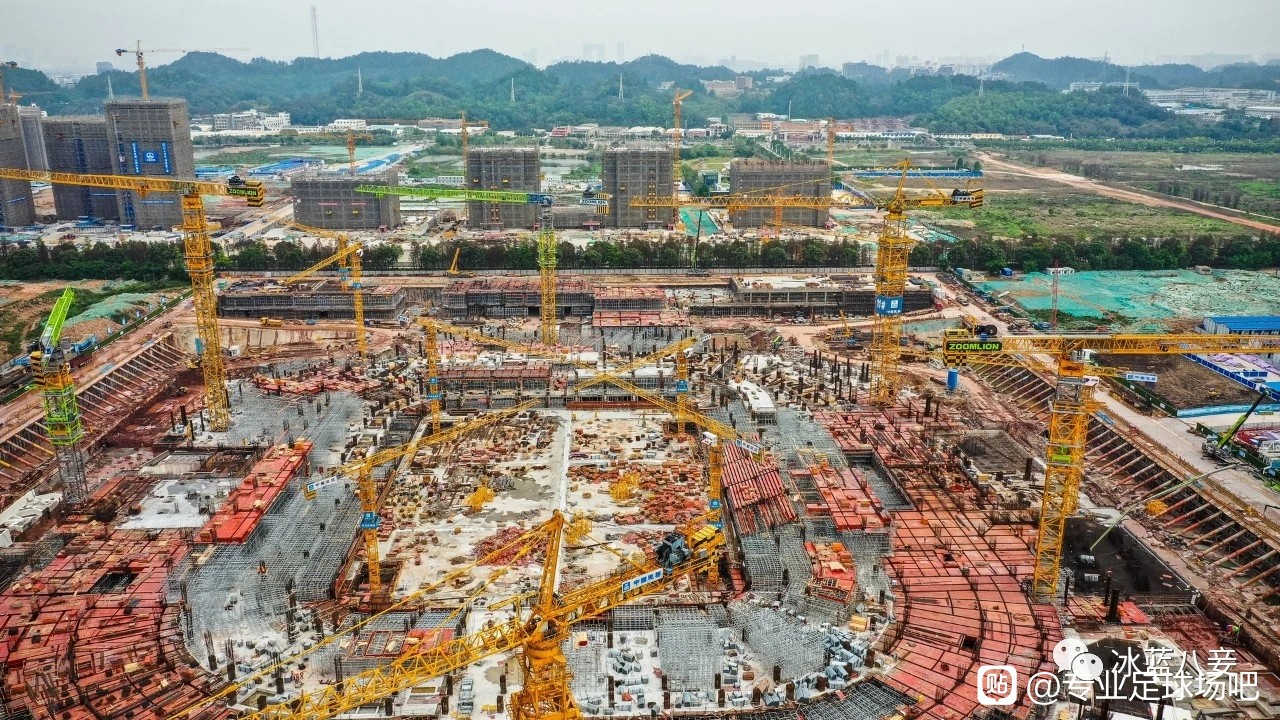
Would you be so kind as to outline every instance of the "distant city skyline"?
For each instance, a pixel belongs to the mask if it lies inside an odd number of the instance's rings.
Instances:
[[[561,0],[550,13],[544,5],[493,0],[480,13],[473,2],[434,0],[429,6],[413,0],[382,0],[375,7],[328,0],[223,0],[216,4],[180,4],[165,0],[125,0],[111,4],[88,0],[66,0],[58,4],[12,3],[0,28],[0,58],[56,74],[92,73],[99,62],[110,62],[120,70],[133,69],[131,58],[117,58],[112,50],[143,40],[143,46],[188,48],[249,47],[251,51],[223,53],[238,59],[288,60],[312,55],[310,7],[316,5],[321,57],[343,57],[368,51],[421,52],[440,58],[485,47],[542,67],[556,62],[579,60],[625,61],[653,53],[691,64],[712,65],[728,60],[735,71],[772,67],[791,72],[816,55],[819,66],[838,69],[845,61],[900,66],[903,58],[944,63],[997,60],[1025,49],[1040,56],[1110,57],[1114,63],[1133,65],[1174,62],[1213,65],[1212,59],[1265,61],[1279,56],[1273,30],[1280,25],[1280,4],[1272,0],[1231,0],[1229,12],[1209,12],[1192,0],[1133,0],[1120,4],[1098,0],[987,0],[980,12],[958,13],[953,2],[915,0],[908,11],[885,3],[853,2],[797,8],[762,0],[737,0],[731,13],[719,4],[689,4],[672,16],[670,3],[640,0],[617,6],[578,0]],[[155,66],[174,61],[176,54],[156,54]],[[890,34],[889,27],[905,27],[910,31]]]

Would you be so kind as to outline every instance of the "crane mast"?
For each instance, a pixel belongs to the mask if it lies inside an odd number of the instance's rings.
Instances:
[[[363,247],[361,242],[351,242],[347,234],[317,228],[293,222],[292,227],[317,235],[334,239],[338,250],[333,255],[286,279],[283,283],[288,284],[300,281],[336,262],[339,266],[343,286],[352,291],[353,317],[356,328],[355,336],[358,356],[363,359],[367,357],[367,342],[364,317],[362,276],[362,261]]]
[[[673,175],[672,179],[673,189],[672,199],[679,201],[678,189],[682,181],[681,162],[682,131],[681,126],[681,118],[683,101],[692,95],[692,91],[682,91],[677,87],[674,91],[673,102]],[[678,202],[673,208],[672,228],[678,228],[680,223]]]
[[[875,297],[870,353],[871,361],[871,384],[870,397],[873,403],[884,406],[893,404],[901,387],[901,352],[902,316],[910,250],[913,243],[907,232],[904,186],[907,172],[905,166],[895,193],[887,206],[879,237],[874,275]]]
[[[83,425],[70,368],[60,347],[62,329],[74,298],[74,291],[68,287],[57,301],[47,321],[36,349],[32,351],[30,358],[36,385],[40,390],[47,436],[54,449],[65,502],[70,507],[76,507],[88,497],[88,485],[84,454],[81,444],[84,434]]]

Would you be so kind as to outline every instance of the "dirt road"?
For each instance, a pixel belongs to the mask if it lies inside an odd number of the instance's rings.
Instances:
[[[1228,222],[1259,231],[1271,233],[1280,233],[1280,226],[1217,211],[1208,206],[1188,201],[1119,188],[1053,169],[1028,167],[1003,160],[986,153],[977,153],[987,171],[995,170],[1037,178],[1070,186],[1076,189],[1116,199],[1152,207],[1164,207],[1177,209]]]

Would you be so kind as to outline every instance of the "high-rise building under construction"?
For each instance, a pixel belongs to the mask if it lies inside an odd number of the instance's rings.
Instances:
[[[800,197],[829,200],[831,193],[831,173],[826,164],[814,162],[786,162],[749,159],[734,161],[730,168],[730,185],[734,195]],[[782,222],[787,225],[823,227],[829,218],[828,209],[788,208],[783,211]],[[730,218],[733,225],[740,228],[757,227],[773,223],[776,217],[773,208],[755,208],[732,212]]]
[[[99,116],[56,116],[43,118],[42,131],[45,146],[44,153],[52,171],[85,174],[112,174],[114,170],[106,120]],[[102,219],[119,219],[119,205],[116,191],[86,186],[54,184],[53,194],[57,217],[62,220],[74,220],[84,215]]]
[[[666,227],[672,221],[671,208],[649,207],[630,208],[631,199],[653,197],[670,200],[674,192],[671,150],[652,148],[615,148],[604,151],[602,173],[603,191],[609,198],[609,215],[604,224],[609,227],[658,229]]]
[[[538,192],[541,188],[539,152],[537,148],[492,147],[470,149],[467,155],[464,182],[466,188],[474,190],[488,190]],[[467,201],[468,224],[473,228],[495,229],[510,228],[532,228],[537,221],[538,209],[536,205],[528,204]]]
[[[156,176],[178,179],[195,179],[195,168],[187,104],[183,99],[146,99],[108,100],[104,105],[109,141],[113,147],[112,161],[114,174]],[[140,229],[162,228],[167,229],[181,225],[182,215],[179,196],[174,193],[150,192],[143,195],[130,191],[118,191],[120,222],[135,225]]]
[[[301,224],[328,230],[345,230],[391,228],[400,224],[400,197],[394,194],[382,195],[356,192],[358,185],[396,185],[397,172],[393,169],[382,173],[353,177],[343,174],[328,173],[296,177],[291,180],[291,190],[294,200],[294,220]]]
[[[30,183],[23,180],[0,180],[0,226],[22,226],[31,225],[35,220],[35,212]],[[14,105],[0,103],[0,167],[26,169],[27,161],[18,107]]]
[[[27,161],[26,168],[35,171],[49,170],[45,152],[43,131],[41,122],[46,113],[38,107],[33,104],[18,107]]]

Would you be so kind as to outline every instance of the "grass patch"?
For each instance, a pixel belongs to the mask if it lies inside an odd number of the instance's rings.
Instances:
[[[1252,195],[1276,199],[1280,199],[1280,182],[1248,181],[1239,183],[1238,187],[1243,191]]]
[[[1240,228],[1227,222],[1169,208],[1149,207],[1084,193],[1049,191],[1045,192],[989,194],[987,205],[977,210],[959,207],[946,207],[915,213],[925,220],[931,215],[952,219],[972,220],[977,235],[1017,238],[1032,236],[1107,239],[1126,236],[1159,238],[1201,235],[1227,237],[1239,234]],[[970,234],[961,230],[955,232],[961,235]]]

